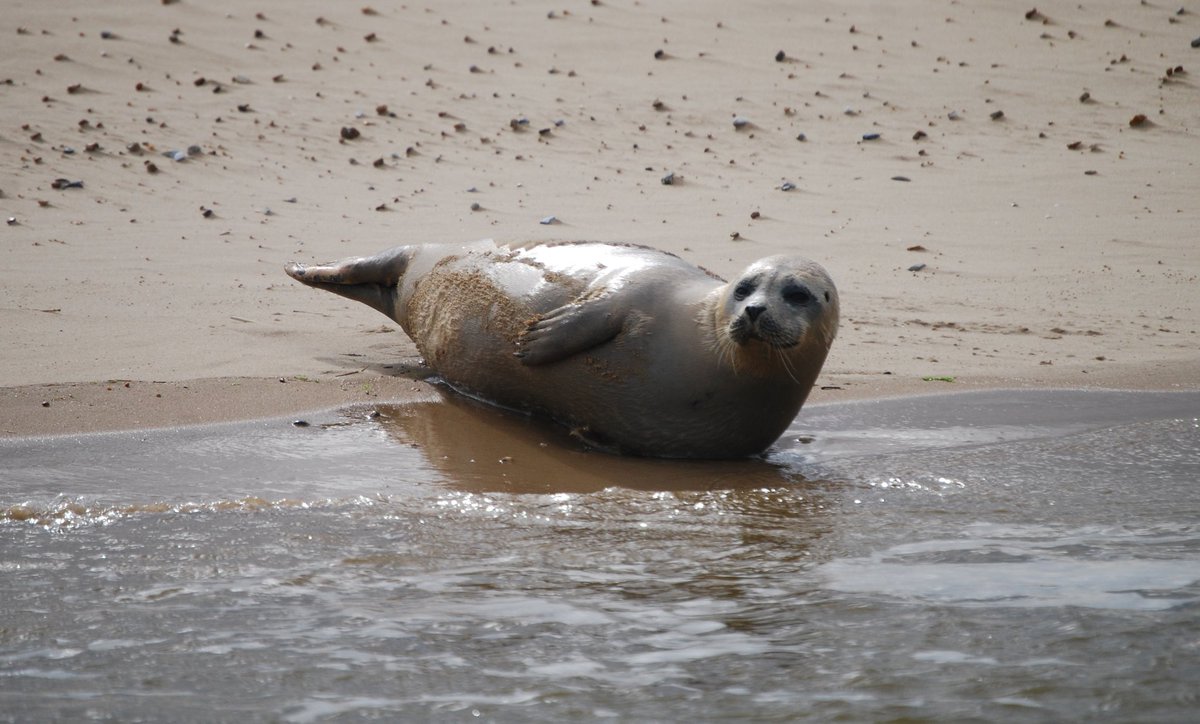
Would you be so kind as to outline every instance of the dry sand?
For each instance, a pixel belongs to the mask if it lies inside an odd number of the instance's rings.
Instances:
[[[305,288],[283,275],[282,264],[365,254],[399,243],[530,238],[622,240],[655,245],[727,275],[764,254],[802,252],[828,267],[842,291],[843,326],[814,400],[992,386],[1200,388],[1200,48],[1200,11],[1149,0],[1043,3],[1036,14],[1007,2],[728,2],[603,0],[566,2],[283,2],[39,2],[11,0],[0,33],[0,204],[4,261],[0,268],[0,435],[18,435],[165,425],[289,413],[361,399],[402,399],[427,392],[413,346],[395,326],[367,307]],[[200,152],[177,162],[161,154],[195,145]],[[58,178],[84,182],[82,188],[53,188]]]

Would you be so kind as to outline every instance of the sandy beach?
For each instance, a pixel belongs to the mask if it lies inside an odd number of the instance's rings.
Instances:
[[[282,265],[369,254],[398,243],[585,238],[650,244],[727,275],[770,253],[801,252],[828,268],[840,288],[842,327],[812,402],[998,386],[1200,390],[1200,49],[1200,8],[1154,2],[956,3],[634,1],[373,3],[283,2],[8,2],[0,49],[0,231],[5,260],[0,266],[0,435],[15,436],[151,427],[273,416],[361,401],[420,399],[431,394],[415,348],[394,324],[362,305],[308,289],[285,277]]]

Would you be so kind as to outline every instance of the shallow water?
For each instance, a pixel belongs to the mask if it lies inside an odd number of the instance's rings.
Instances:
[[[306,428],[283,421],[0,442],[0,721],[171,719],[175,721],[407,719],[561,720],[571,718],[714,720],[1194,721],[1200,696],[1200,394],[1000,392],[809,407],[765,460],[710,464],[633,460],[584,451],[557,429],[457,400],[317,415]]]

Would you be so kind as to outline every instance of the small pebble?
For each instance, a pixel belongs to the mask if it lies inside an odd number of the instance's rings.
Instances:
[[[251,111],[251,106],[247,103],[243,104],[237,104],[237,111],[245,113]]]
[[[189,156],[193,156],[202,154],[202,148],[198,145],[192,144],[187,149],[187,153]]]
[[[186,161],[187,155],[184,151],[176,150],[171,150],[162,153],[163,156],[169,158],[174,161],[179,162]]]
[[[786,62],[787,57],[784,51],[780,49],[775,56],[775,62]]]
[[[918,263],[911,266],[907,268],[908,271],[913,272],[918,272],[926,268],[926,264],[922,263]]]
[[[52,182],[51,187],[54,189],[58,190],[74,188],[83,188],[84,184],[83,181],[72,181],[65,178],[57,178]]]
[[[891,177],[891,180],[902,182],[909,182],[912,180],[908,177],[900,175]]]
[[[1200,48],[1200,37],[1197,37],[1191,41],[1191,47],[1194,48]]]
[[[1137,114],[1130,119],[1129,124],[1132,127],[1137,127],[1142,125],[1146,123],[1148,119],[1145,114]]]
[[[6,221],[7,225],[14,226],[18,224],[17,218],[13,216],[9,216]]]
[[[112,31],[104,30],[100,32],[100,38],[107,40],[115,39],[118,37]]]
[[[213,210],[209,208],[201,207],[202,216],[205,218],[211,218],[216,214]]]
[[[746,127],[750,125],[750,121],[743,117],[738,116],[734,118],[732,122],[735,129],[740,129]]]
[[[669,172],[661,178],[661,185],[674,185],[676,177],[674,172]]]
[[[878,133],[868,133],[862,135],[862,140],[867,141],[872,141],[880,139],[881,135]]]
[[[989,115],[992,120],[999,120],[1004,118],[1004,111],[1000,110],[996,110]]]
[[[61,151],[66,155],[72,155],[76,153],[76,149],[74,147],[66,146]]]
[[[913,140],[919,140],[923,139],[927,137],[927,133],[922,130],[917,130],[912,137]]]
[[[666,56],[666,52],[660,49],[654,52],[654,59],[664,59]]]
[[[284,198],[284,202],[289,203],[297,203],[297,198],[295,197],[289,197],[285,199]]]
[[[361,135],[360,131],[356,128],[352,127],[341,127],[340,134],[341,138],[345,140],[353,140],[359,138]]]
[[[470,210],[473,211],[478,211],[482,209],[481,205],[477,202],[473,202],[470,206]]]
[[[145,167],[148,173],[153,174],[158,173],[159,169],[153,162],[147,161],[145,163]]]
[[[293,420],[292,424],[294,427],[303,428],[310,426],[310,423],[304,419]]]
[[[750,213],[750,217],[752,220],[756,220],[760,218],[762,214],[758,211],[754,211]]]
[[[796,185],[792,182],[786,181],[779,187],[781,191],[787,192],[796,189]]]
[[[539,224],[546,225],[550,225],[560,223],[556,216],[551,215],[540,219]]]
[[[796,138],[797,141],[803,142],[807,141],[807,138],[805,133],[800,133]]]
[[[1089,101],[1091,97],[1089,92],[1083,92],[1079,98],[1080,103],[1085,103]]]
[[[741,236],[740,232],[735,231],[730,233],[730,238],[735,241],[740,240]]]

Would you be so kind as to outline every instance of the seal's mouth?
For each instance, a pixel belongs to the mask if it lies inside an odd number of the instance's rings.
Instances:
[[[729,338],[741,347],[757,342],[778,350],[785,350],[797,346],[803,335],[803,329],[799,330],[799,334],[794,330],[789,333],[780,328],[770,317],[762,316],[753,321],[743,316],[732,321],[728,327]]]

